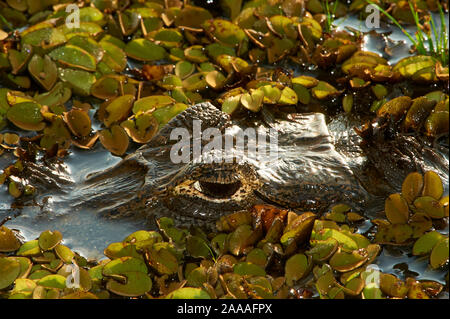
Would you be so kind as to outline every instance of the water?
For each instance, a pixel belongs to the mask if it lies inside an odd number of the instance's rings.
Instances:
[[[349,15],[349,16],[341,18],[335,20],[334,24],[338,30],[344,30],[348,28],[360,30],[364,35],[363,49],[369,51],[378,53],[384,58],[388,60],[389,64],[393,65],[403,58],[415,54],[410,50],[412,43],[408,38],[399,28],[392,24],[388,24],[382,21],[380,23],[380,28],[368,28],[365,23],[365,21],[359,20],[357,15]],[[438,34],[440,34],[441,27],[440,22],[440,18],[438,13],[431,13],[436,24]],[[414,39],[415,37],[416,26],[412,25],[408,25],[403,27]],[[448,12],[445,16],[445,21],[448,21],[449,17]],[[447,35],[449,32],[449,24],[446,25]],[[428,48],[428,43],[425,43],[425,47]],[[382,35],[386,35],[387,36],[383,39]],[[385,50],[386,47],[389,55]]]
[[[66,210],[62,213],[57,211],[48,212],[42,211],[37,208],[26,208],[20,211],[11,210],[12,198],[8,194],[6,185],[0,185],[0,221],[7,216],[15,217],[6,223],[8,227],[19,231],[24,240],[31,240],[37,238],[41,232],[48,229],[61,231],[65,237],[63,243],[87,258],[99,259],[103,257],[103,251],[109,243],[121,241],[131,233],[148,227],[143,220],[114,220],[103,218],[91,211],[75,211],[71,212]],[[365,33],[363,45],[365,49],[378,53],[388,60],[389,64],[394,64],[404,57],[410,55],[410,43],[406,36],[397,28],[390,29],[382,28],[371,33],[354,15],[343,19],[338,19],[335,24],[342,28],[349,27],[356,28]],[[444,283],[445,271],[433,271],[428,268],[428,259],[410,256],[408,249],[393,247],[383,249],[381,255],[376,259],[376,263],[384,272],[391,273],[403,278],[407,275],[416,275],[418,279],[430,279]],[[87,151],[72,148],[70,155],[66,157],[64,161],[71,178],[76,182],[82,181],[88,174],[106,169],[119,162],[120,158],[112,155],[98,143],[93,150]],[[0,168],[4,168],[14,158],[10,153],[6,153],[0,157]],[[368,222],[364,222],[358,231],[364,233],[368,231],[372,225]],[[383,38],[380,34],[391,31],[388,38]],[[444,182],[447,195],[449,190],[448,179]],[[442,232],[448,234],[448,224]],[[382,207],[381,201],[378,206]]]
[[[41,232],[48,229],[61,231],[65,237],[63,243],[87,258],[99,259],[103,258],[103,251],[109,243],[122,241],[128,235],[135,231],[148,228],[144,220],[119,219],[115,220],[104,218],[91,211],[69,211],[65,209],[59,211],[56,207],[49,211],[42,211],[35,207],[28,207],[21,210],[19,215],[5,224],[10,228],[19,230],[25,240],[31,240],[37,238]],[[428,268],[428,260],[412,256],[407,252],[411,249],[395,247],[383,248],[381,255],[374,261],[384,272],[391,273],[403,278],[407,275],[416,275],[418,279],[425,279],[434,280],[444,283],[445,271],[433,271]],[[71,153],[65,160],[68,172],[75,182],[81,182],[88,174],[103,170],[121,161],[119,157],[113,156],[98,143],[96,147],[90,151],[78,150],[73,148]],[[10,205],[13,201],[7,193],[6,185],[1,185],[0,190],[0,220],[9,215],[13,215],[19,212],[10,210]],[[380,198],[377,207],[366,212],[367,217],[373,218],[383,210],[384,199]],[[358,232],[364,234],[371,230],[371,223],[367,220],[359,227]],[[11,160],[11,154],[5,154],[0,159],[0,164],[5,168],[5,163]],[[448,178],[445,184],[445,193],[448,194]],[[443,233],[448,234],[448,224]],[[58,200],[57,195],[54,200]],[[47,206],[52,207],[51,203]]]
[[[109,243],[122,241],[128,235],[137,230],[145,229],[145,223],[141,220],[134,221],[130,220],[115,220],[103,218],[91,211],[72,211],[63,210],[63,213],[56,208],[51,211],[42,211],[35,207],[27,207],[15,218],[5,224],[10,228],[19,230],[25,240],[31,240],[37,238],[41,232],[48,229],[62,232],[64,239],[63,243],[87,258],[99,259],[103,257],[103,251]],[[113,156],[98,143],[95,148],[89,151],[85,151],[72,148],[72,153],[64,159],[68,172],[75,182],[80,182],[88,174],[106,169],[120,161],[119,157]],[[13,201],[8,195],[6,185],[1,185],[0,190],[0,220],[7,216],[20,212],[10,211],[10,205]]]

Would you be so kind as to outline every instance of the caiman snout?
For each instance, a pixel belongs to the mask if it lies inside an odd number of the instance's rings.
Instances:
[[[202,103],[191,107],[174,118],[147,144],[128,156],[115,166],[104,171],[90,175],[84,183],[74,186],[70,200],[71,208],[82,209],[89,206],[95,211],[112,217],[135,216],[139,215],[160,217],[165,216],[172,217],[179,223],[189,225],[212,225],[221,216],[248,208],[262,202],[277,204],[283,207],[318,212],[337,202],[357,203],[366,194],[342,156],[335,149],[323,115],[318,113],[298,114],[268,123],[257,121],[244,122],[233,120],[210,103]],[[192,142],[188,148],[189,154],[187,162],[172,161],[171,154],[178,141],[171,138],[173,131],[182,128],[193,137],[195,121],[202,121],[201,129],[218,128],[224,140],[229,137],[238,142],[242,132],[254,132],[258,139],[253,147],[248,136],[242,144],[237,143],[232,148],[206,150],[209,141],[202,138],[202,153],[196,156]],[[276,156],[261,156],[259,151],[267,144],[261,142],[259,136],[273,137],[277,137],[269,140],[271,146],[277,149]]]

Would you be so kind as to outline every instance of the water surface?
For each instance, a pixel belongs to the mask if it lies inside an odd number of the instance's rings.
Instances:
[[[107,219],[87,210],[73,211],[66,209],[59,210],[52,205],[52,200],[57,201],[57,197],[50,200],[46,208],[28,207],[20,211],[11,209],[12,199],[8,194],[6,185],[0,185],[0,220],[8,216],[14,217],[5,224],[10,228],[17,229],[25,240],[36,239],[40,233],[48,229],[61,231],[64,236],[64,244],[88,258],[98,259],[103,257],[103,251],[109,243],[121,241],[131,233],[148,227],[144,220],[119,219],[115,220]],[[388,60],[389,64],[394,64],[402,58],[411,54],[408,40],[404,34],[396,28],[391,30],[384,27],[373,32],[354,16],[343,19],[339,19],[335,22],[340,28],[351,27],[366,33],[364,37],[364,48],[378,53]],[[396,274],[402,279],[406,275],[416,275],[418,279],[432,279],[444,283],[445,271],[433,271],[428,268],[428,260],[410,255],[407,249],[396,247],[385,247],[376,261],[377,265],[385,272]],[[63,160],[71,177],[76,182],[82,181],[88,174],[106,169],[119,162],[120,158],[112,155],[98,143],[93,150],[85,151],[71,147],[70,154]],[[0,158],[0,168],[4,168],[13,161],[12,153],[5,152]],[[361,225],[359,232],[364,233],[370,230],[370,221]],[[376,215],[383,206],[382,199],[369,215]],[[449,190],[447,173],[447,178],[444,182],[446,195]],[[448,235],[448,223],[442,232]],[[392,31],[387,38],[380,35]],[[334,134],[347,134],[343,130]]]

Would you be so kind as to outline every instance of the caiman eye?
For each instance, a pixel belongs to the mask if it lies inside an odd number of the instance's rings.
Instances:
[[[213,198],[228,198],[235,194],[239,189],[242,185],[240,181],[238,181],[231,183],[216,183],[201,181],[197,181],[194,186],[197,190]]]

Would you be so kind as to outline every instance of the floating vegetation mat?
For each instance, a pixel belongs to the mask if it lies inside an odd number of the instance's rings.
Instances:
[[[424,145],[443,149],[448,161],[449,104],[448,28],[445,24],[449,1],[421,0],[402,1],[238,0],[193,1],[169,0],[89,0],[73,3],[61,0],[7,0],[0,2],[0,158],[3,170],[0,176],[0,202],[8,198],[12,204],[0,204],[0,298],[22,299],[95,298],[315,298],[333,299],[350,298],[448,298],[449,218],[448,182],[434,170],[409,171],[397,192],[384,193],[385,206],[375,218],[338,201],[321,214],[262,204],[221,217],[213,230],[189,225],[182,227],[169,217],[158,218],[156,229],[135,231],[122,241],[105,245],[104,258],[93,260],[84,257],[64,244],[62,233],[56,229],[43,231],[38,238],[26,241],[18,230],[8,227],[9,216],[28,206],[40,192],[27,167],[45,167],[50,162],[62,162],[76,150],[92,151],[101,147],[116,157],[125,157],[154,138],[175,117],[197,103],[210,102],[232,119],[266,120],[280,114],[322,112],[330,119],[342,114],[358,121],[357,133],[363,140],[363,147],[400,134],[417,138]],[[376,266],[383,249],[403,249],[409,257],[420,259],[438,280],[417,279],[412,275],[397,276]],[[380,25],[407,35],[406,42],[395,42],[386,34],[339,27],[338,22],[349,16],[357,17],[362,25],[371,18],[369,5],[379,10]],[[380,43],[376,53],[369,51],[364,43],[370,34]],[[393,64],[389,61],[402,47],[406,53]],[[393,153],[397,150],[386,149],[374,154]],[[97,170],[107,168],[100,163]]]
[[[105,259],[98,261],[87,260],[62,243],[63,235],[58,231],[45,231],[36,239],[22,243],[12,230],[2,225],[0,231],[0,271],[0,296],[7,298],[102,298],[117,297],[168,298],[309,298],[313,297],[332,298],[358,297],[367,299],[392,298],[430,299],[439,296],[444,286],[436,281],[408,278],[404,281],[391,274],[381,272],[374,263],[384,245],[406,245],[414,255],[426,259],[431,269],[439,269],[449,263],[449,238],[434,230],[437,224],[449,216],[449,196],[442,197],[443,189],[441,179],[434,172],[427,172],[424,177],[418,173],[410,173],[402,184],[402,192],[390,195],[385,202],[385,218],[371,221],[376,226],[365,236],[355,231],[355,225],[364,220],[363,216],[351,211],[349,205],[337,204],[321,218],[310,212],[299,214],[267,205],[258,205],[247,211],[224,216],[217,223],[218,233],[206,233],[200,228],[183,229],[175,227],[172,218],[158,219],[158,231],[138,231],[126,237],[122,242],[112,243],[104,250]]]

